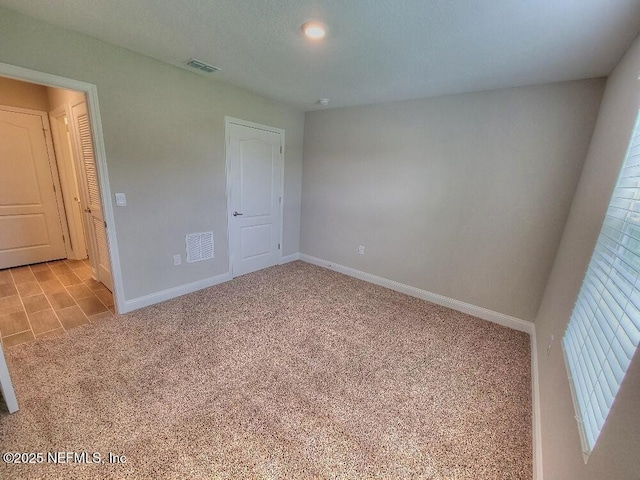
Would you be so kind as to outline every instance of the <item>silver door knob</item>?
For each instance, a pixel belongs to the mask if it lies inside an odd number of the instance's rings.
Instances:
[[[89,213],[91,213],[91,209],[87,207],[87,208],[84,209],[84,212]]]
[[[236,216],[240,216],[244,214],[242,213],[240,213],[236,211],[234,211],[233,214],[234,218]]]

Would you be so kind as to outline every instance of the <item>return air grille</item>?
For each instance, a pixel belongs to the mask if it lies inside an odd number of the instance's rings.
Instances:
[[[201,61],[192,58],[186,62],[186,65],[191,67],[202,71],[206,73],[211,73],[221,70],[218,68]]]
[[[194,233],[186,235],[186,243],[187,263],[192,263],[205,260],[212,259],[214,258],[214,245],[213,232],[204,232],[202,233]]]

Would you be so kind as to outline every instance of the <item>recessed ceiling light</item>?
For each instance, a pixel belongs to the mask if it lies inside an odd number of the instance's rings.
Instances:
[[[318,22],[308,22],[303,24],[301,28],[305,35],[309,38],[314,40],[318,40],[324,37],[326,32],[326,27],[322,23]]]
[[[318,100],[318,103],[324,106],[327,106],[329,103],[329,99],[327,98],[322,98]]]

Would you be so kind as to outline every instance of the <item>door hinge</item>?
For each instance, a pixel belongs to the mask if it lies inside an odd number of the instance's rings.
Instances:
[[[53,185],[52,183],[53,187],[54,193],[58,192],[56,190],[55,182]]]
[[[278,250],[280,250],[281,246],[280,247],[280,243],[278,243]]]
[[[283,148],[284,147],[280,146],[280,151],[281,155],[283,152]]]
[[[279,197],[279,204],[282,204],[282,197]]]
[[[62,235],[63,243],[66,243],[66,240],[64,234]]]
[[[104,226],[106,230],[107,227],[107,223],[108,222],[104,221]]]

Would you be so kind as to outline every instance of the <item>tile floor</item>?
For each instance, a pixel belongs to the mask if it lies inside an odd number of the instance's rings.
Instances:
[[[0,270],[0,335],[3,347],[9,347],[45,336],[63,335],[69,329],[85,324],[104,320],[114,315],[114,304],[111,292],[102,284],[91,277],[91,271],[87,260],[61,260],[8,269]]]

